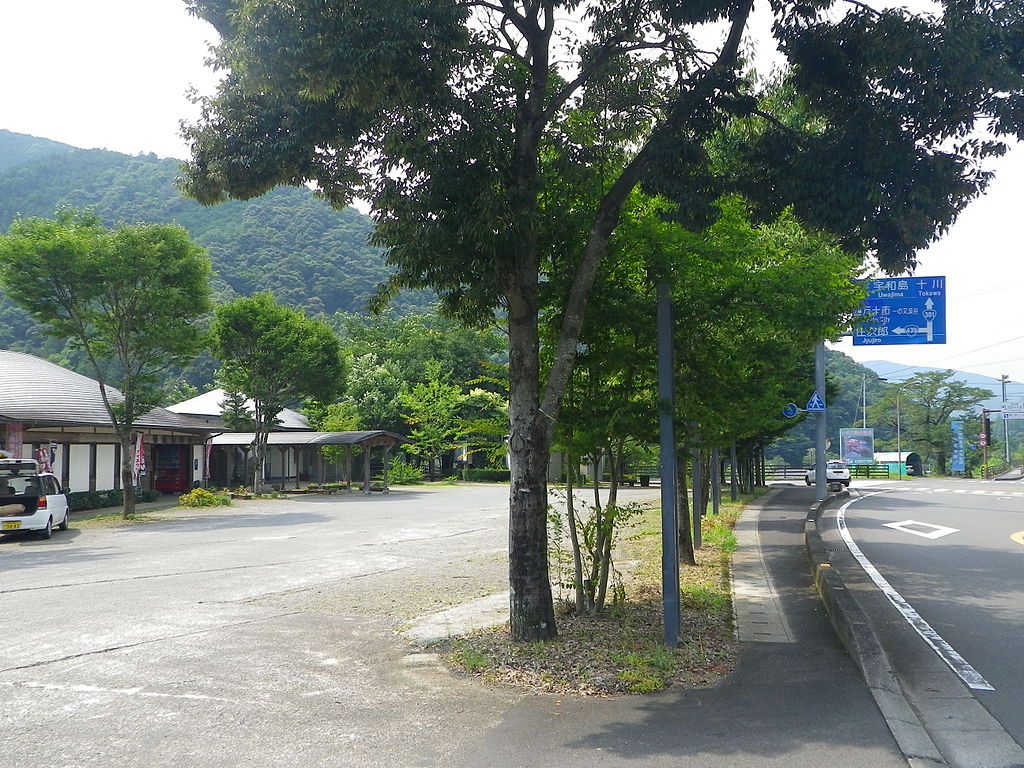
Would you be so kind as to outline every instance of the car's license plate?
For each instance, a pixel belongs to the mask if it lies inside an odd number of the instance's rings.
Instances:
[[[4,521],[2,524],[2,530],[13,530],[21,528],[21,521]]]

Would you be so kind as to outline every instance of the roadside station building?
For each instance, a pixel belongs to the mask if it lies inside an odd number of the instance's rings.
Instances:
[[[35,458],[50,465],[50,469],[59,477],[65,490],[76,491],[117,489],[121,487],[121,447],[104,406],[97,381],[40,358],[24,353],[0,349],[0,450],[14,458]],[[206,469],[206,443],[215,431],[206,424],[162,408],[155,408],[139,419],[135,427],[142,437],[145,472],[140,478],[142,488],[181,493],[204,479]],[[107,387],[108,396],[117,402],[122,398],[120,391]]]
[[[29,354],[0,349],[0,452],[14,458],[35,458],[48,465],[69,491],[105,490],[121,488],[121,447],[110,423],[96,380]],[[140,486],[166,493],[182,493],[198,485],[233,487],[250,484],[252,433],[228,432],[221,416],[222,390],[215,390],[167,408],[155,408],[136,421],[144,458]],[[391,449],[408,441],[403,436],[383,431],[316,433],[302,414],[285,408],[270,438],[264,465],[265,482],[286,488],[310,482],[354,482],[370,493],[372,473],[381,474],[387,489],[386,467]],[[341,459],[336,462],[326,462],[320,449],[324,445],[340,446]],[[122,399],[120,391],[107,387],[108,396],[115,401]],[[358,449],[358,467],[352,465]]]

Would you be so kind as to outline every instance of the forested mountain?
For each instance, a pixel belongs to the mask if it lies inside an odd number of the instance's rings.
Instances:
[[[131,156],[103,150],[84,150],[43,139],[0,130],[0,231],[6,231],[15,216],[51,217],[60,205],[89,208],[109,225],[175,221],[187,229],[197,243],[208,250],[216,274],[212,288],[218,301],[269,289],[280,301],[310,313],[363,312],[367,300],[388,273],[380,251],[365,242],[373,221],[352,208],[336,212],[305,188],[279,188],[258,199],[206,207],[182,197],[173,183],[179,172],[179,161],[148,155]],[[0,294],[0,347],[38,353],[43,346],[49,356],[62,357],[59,349],[33,335],[31,321]],[[405,294],[394,302],[399,311],[425,306],[431,297],[423,294]]]

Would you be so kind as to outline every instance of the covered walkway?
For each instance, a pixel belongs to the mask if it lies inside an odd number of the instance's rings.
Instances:
[[[409,441],[404,436],[381,430],[370,431],[332,432],[271,432],[268,438],[268,453],[264,465],[264,477],[266,482],[280,481],[281,487],[294,479],[294,487],[298,488],[303,481],[322,483],[329,481],[330,464],[319,449],[325,446],[337,446],[343,449],[345,461],[334,464],[335,479],[350,484],[353,478],[352,469],[354,449],[362,449],[362,491],[370,495],[374,451],[382,465],[383,491],[388,492],[388,466],[391,449]],[[244,478],[246,464],[251,458],[251,448],[256,434],[251,433],[223,433],[212,437],[211,480],[230,487],[239,467]],[[271,461],[272,447],[280,451],[280,462]],[[344,480],[337,476],[343,462],[344,468]]]

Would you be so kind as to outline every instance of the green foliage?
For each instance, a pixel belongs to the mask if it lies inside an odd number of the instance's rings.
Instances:
[[[344,362],[337,339],[323,322],[305,317],[301,312],[278,304],[270,293],[259,293],[250,298],[240,298],[216,308],[212,332],[214,351],[223,363],[218,374],[226,390],[245,394],[252,402],[255,431],[255,467],[261,467],[267,436],[278,413],[288,405],[309,398],[329,402],[339,395],[343,387],[345,373]],[[260,470],[256,470],[254,480],[254,491],[259,491]]]
[[[494,663],[492,659],[486,655],[472,648],[460,645],[457,645],[451,655],[453,660],[461,667],[472,673],[481,673],[492,667]]]
[[[410,436],[411,444],[406,447],[408,451],[427,459],[431,480],[434,476],[434,463],[444,452],[457,447],[456,439],[459,433],[458,414],[466,398],[460,386],[446,383],[447,376],[442,375],[439,361],[430,361],[425,372],[428,381],[415,384],[399,392],[399,402],[404,410],[403,417],[411,427]]]
[[[399,0],[383,5],[348,2],[189,0],[197,15],[215,25],[222,38],[211,59],[226,75],[185,134],[193,150],[182,183],[188,194],[205,203],[253,198],[277,186],[311,182],[338,207],[358,196],[371,202],[377,220],[373,241],[386,247],[394,271],[389,287],[431,287],[448,313],[481,327],[500,310],[508,319],[512,464],[523,491],[512,496],[512,630],[519,641],[549,639],[555,634],[552,600],[542,570],[544,466],[576,359],[580,330],[594,280],[631,193],[639,184],[672,200],[671,217],[700,232],[724,193],[743,193],[756,205],[756,219],[777,222],[770,236],[823,272],[837,255],[807,232],[826,229],[857,257],[871,250],[891,271],[913,266],[914,252],[945,229],[988,178],[977,162],[1004,145],[964,139],[981,128],[1003,136],[1024,136],[1021,104],[1024,68],[1018,52],[1024,24],[1015,5],[952,2],[941,17],[823,3],[776,2],[772,32],[795,67],[785,82],[794,99],[745,76],[740,44],[754,4],[721,0],[681,3],[439,3],[428,0]],[[734,257],[727,266],[736,300],[728,317],[757,342],[747,386],[784,361],[791,383],[801,371],[766,339],[779,329],[758,327],[740,311],[746,297],[763,303],[780,299],[776,317],[798,320],[788,352],[804,347],[809,332],[833,323],[803,311],[804,296],[771,268],[748,285],[736,280],[742,269]],[[727,356],[741,354],[724,328],[718,328],[719,354],[709,342],[683,363],[690,375],[683,388],[697,390],[707,432],[727,433],[719,400],[731,395],[721,371],[737,372]],[[566,278],[543,314],[560,318],[546,378],[538,358],[543,286],[564,271]],[[714,52],[691,44],[694,28],[721,19],[729,28]],[[801,283],[813,307],[839,291],[847,269],[831,280]],[[709,146],[731,123],[742,124],[718,158]],[[559,269],[545,270],[543,257],[562,229]],[[782,375],[758,395],[765,401],[786,389]],[[558,206],[544,200],[565,177]],[[677,307],[688,297],[685,284],[676,280]],[[547,172],[558,161],[570,174]],[[764,239],[760,256],[770,256],[771,243]]]
[[[479,468],[469,468],[464,471],[464,479],[468,481],[483,482],[509,482],[510,478],[510,470]]]
[[[394,485],[410,485],[419,484],[423,478],[423,470],[407,462],[402,456],[394,456],[391,461],[388,470],[388,483]]]
[[[109,232],[92,213],[63,208],[54,219],[17,219],[0,239],[0,282],[10,299],[34,318],[48,335],[65,341],[70,349],[81,351],[88,360],[91,375],[99,382],[103,404],[121,444],[122,455],[126,457],[135,422],[161,402],[160,376],[168,366],[183,365],[199,351],[206,338],[198,319],[210,309],[208,258],[180,226],[155,224],[125,225]],[[125,496],[124,516],[131,515],[135,503],[131,486]],[[127,482],[127,466],[122,462],[122,478]]]
[[[949,423],[952,419],[973,417],[982,402],[992,397],[991,390],[970,386],[953,378],[953,370],[920,372],[908,381],[890,384],[878,402],[869,407],[869,417],[873,422],[889,424],[895,431],[897,420],[897,403],[898,399],[901,451],[917,451],[926,465],[934,466],[939,474],[946,474],[952,447],[952,438]],[[894,441],[890,446],[893,451],[896,447]]]
[[[204,507],[227,506],[231,504],[231,499],[227,496],[215,494],[208,490],[203,488],[196,488],[188,492],[179,496],[178,502],[180,506],[187,507]]]
[[[269,289],[280,302],[312,314],[360,313],[390,272],[380,249],[366,243],[373,221],[354,209],[334,210],[306,188],[282,188],[255,200],[208,208],[182,196],[173,183],[180,172],[180,162],[151,155],[130,156],[102,150],[83,150],[42,139],[0,130],[0,229],[5,230],[19,217],[48,217],[62,204],[90,210],[104,226],[141,222],[177,223],[186,229],[194,242],[206,250],[214,268],[210,289],[219,302]],[[88,362],[66,349],[64,338],[39,339],[31,318],[0,291],[0,347],[39,354],[89,374]],[[427,292],[405,292],[392,301],[398,312],[423,311],[434,298]],[[209,387],[214,366],[205,361],[199,366],[186,367],[183,374],[193,386]]]
[[[75,491],[67,493],[70,509],[74,512],[111,507],[117,507],[123,505],[124,499],[123,489],[112,489],[101,491]],[[136,492],[136,500],[141,503],[158,500],[161,495],[158,491],[145,490]]]
[[[665,688],[667,676],[674,671],[677,663],[672,651],[662,646],[653,646],[649,651],[614,654],[612,658],[621,668],[617,673],[618,678],[625,682],[627,690],[634,693],[649,693]]]
[[[196,354],[205,338],[197,319],[210,308],[208,284],[210,266],[204,252],[193,244],[184,229],[173,225],[135,225],[107,231],[93,214],[63,208],[54,219],[17,219],[0,239],[0,281],[10,298],[43,326],[47,334],[67,341],[72,349],[82,350],[90,361],[92,374],[102,383],[118,387],[123,396],[106,402],[115,431],[124,438],[136,420],[160,402],[159,373],[169,365],[182,364]]]

